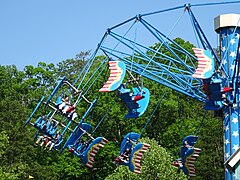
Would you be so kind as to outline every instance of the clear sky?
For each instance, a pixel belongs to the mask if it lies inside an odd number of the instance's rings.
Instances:
[[[138,14],[142,14],[182,5],[186,3],[196,4],[214,2],[224,2],[216,0],[215,1],[189,0],[190,1],[182,0],[121,0],[117,1],[109,0],[89,0],[85,1],[77,0],[43,0],[39,1],[29,0],[0,0],[0,65],[8,65],[15,64],[20,70],[27,65],[31,65],[36,66],[38,62],[42,61],[48,63],[56,63],[69,58],[74,58],[76,54],[81,51],[94,50],[107,29],[128,19]],[[209,40],[216,44],[217,39],[213,26],[213,18],[220,14],[227,13],[240,13],[240,3],[231,5],[211,6],[198,8],[194,8],[193,11],[196,12],[198,19],[204,30],[207,30]],[[176,16],[173,11],[168,18]],[[181,37],[181,32],[178,36]]]

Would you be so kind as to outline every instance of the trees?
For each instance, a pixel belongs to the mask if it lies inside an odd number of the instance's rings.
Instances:
[[[6,149],[9,148],[9,140],[8,136],[7,136],[5,131],[1,131],[0,134],[0,158],[3,159],[5,152]],[[17,174],[13,173],[7,169],[8,168],[4,167],[2,161],[0,164],[1,164],[0,169],[0,179],[17,179]]]
[[[32,129],[23,129],[23,125],[25,121],[29,115],[37,100],[40,94],[43,94],[44,90],[46,90],[45,85],[47,85],[52,81],[51,70],[52,66],[44,63],[39,63],[39,65],[36,69],[32,66],[27,66],[24,72],[18,71],[15,66],[7,66],[5,67],[1,66],[0,79],[1,79],[0,86],[1,101],[0,102],[0,122],[1,120],[0,132],[4,131],[7,138],[8,142],[5,146],[4,151],[1,158],[1,170],[3,175],[7,173],[8,178],[5,179],[23,179],[27,177],[33,171],[38,172],[39,170],[34,168],[39,166],[38,159],[40,152],[33,147],[32,142],[33,133]]]
[[[30,175],[37,179],[138,179],[187,179],[182,173],[178,174],[176,168],[170,165],[175,157],[177,159],[177,153],[180,147],[183,135],[196,134],[200,136],[195,146],[203,150],[196,162],[196,179],[205,179],[217,177],[220,179],[223,173],[222,130],[222,121],[215,117],[212,112],[208,112],[205,116],[202,108],[202,104],[195,101],[163,86],[143,78],[145,87],[149,89],[151,93],[150,103],[144,115],[136,119],[124,119],[127,110],[115,92],[98,94],[98,89],[100,89],[108,72],[98,78],[87,94],[91,100],[98,97],[98,102],[95,108],[85,120],[87,122],[96,127],[109,108],[111,108],[105,119],[93,135],[94,137],[103,136],[110,141],[98,153],[95,160],[94,168],[89,170],[81,164],[80,159],[74,157],[67,151],[61,155],[56,151],[48,153],[43,149],[34,146],[34,142],[33,137],[37,130],[29,126],[23,129],[23,124],[32,111],[39,99],[43,95],[48,95],[51,91],[59,77],[66,76],[72,82],[86,62],[86,58],[89,54],[89,52],[78,54],[77,59],[72,59],[66,60],[56,65],[40,62],[37,67],[30,66],[26,66],[24,71],[18,71],[15,66],[0,66],[0,113],[0,119],[1,123],[0,130],[0,159],[1,157],[0,179],[8,176],[11,179],[25,179]],[[139,133],[143,131],[142,135],[149,138],[143,138],[142,141],[151,144],[151,148],[145,153],[142,163],[142,173],[138,175],[131,173],[125,166],[116,167],[112,162],[118,154],[119,149],[122,138],[128,133],[133,131]],[[79,116],[82,117],[87,107],[87,103],[80,103],[78,110]],[[180,39],[175,40],[187,48],[191,49],[191,44]],[[152,114],[159,100],[166,91],[167,92],[159,107],[154,114]],[[98,67],[104,56],[98,56],[95,61],[94,67]],[[151,115],[153,115],[146,129],[143,129]],[[94,73],[90,70],[87,78]],[[202,124],[200,129],[197,128]],[[44,113],[40,111],[39,114]]]

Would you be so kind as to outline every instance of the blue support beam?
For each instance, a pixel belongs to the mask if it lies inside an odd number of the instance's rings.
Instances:
[[[239,54],[239,49],[238,45],[240,34],[240,28],[232,27],[221,27],[218,32],[220,37],[221,47],[222,60],[222,64],[229,78],[226,79],[226,85],[234,87],[234,92],[227,94],[227,98],[234,103],[234,99],[236,99],[236,104],[224,107],[224,152],[225,150],[224,158],[226,162],[233,154],[233,153],[237,151],[240,146],[239,135],[240,131],[239,130],[239,118],[240,114],[239,99],[240,98],[239,93],[240,93],[239,88],[238,82],[233,82],[239,75],[237,66],[239,66],[239,59],[236,59],[238,52]],[[238,178],[236,174],[232,173],[226,168],[225,175],[225,180],[234,180]],[[234,71],[238,71],[235,74]]]

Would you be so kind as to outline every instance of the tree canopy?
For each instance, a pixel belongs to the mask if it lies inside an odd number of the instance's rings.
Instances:
[[[86,120],[95,127],[106,113],[107,109],[111,108],[104,121],[94,134],[94,136],[103,136],[110,141],[100,151],[95,160],[94,168],[90,170],[83,166],[78,158],[65,151],[60,155],[58,151],[53,151],[49,153],[43,148],[36,146],[34,136],[37,130],[33,127],[28,125],[23,127],[25,122],[38,102],[42,95],[49,95],[56,84],[60,77],[66,76],[72,83],[86,63],[90,51],[79,53],[75,58],[63,61],[56,65],[39,62],[38,66],[36,67],[30,65],[25,67],[23,71],[19,71],[16,66],[0,66],[0,120],[1,124],[0,129],[0,156],[1,160],[0,175],[0,179],[27,179],[30,175],[36,179],[105,179],[109,180],[114,179],[188,179],[182,172],[179,173],[175,167],[171,165],[172,161],[178,157],[178,153],[183,137],[190,134],[194,134],[199,136],[196,146],[203,150],[196,162],[196,175],[195,179],[223,179],[224,175],[223,158],[222,121],[221,117],[215,117],[214,113],[210,111],[205,113],[203,109],[203,105],[195,100],[191,99],[161,85],[143,78],[145,87],[147,87],[151,93],[150,103],[144,115],[136,119],[124,119],[124,115],[128,112],[117,96],[116,92],[108,93],[102,93],[98,98],[97,106],[91,114]],[[121,141],[126,134],[131,131],[139,133],[143,132],[141,141],[148,143],[152,146],[143,156],[141,174],[137,175],[129,171],[127,167],[123,166],[117,166],[112,162],[118,154]],[[90,90],[89,96],[94,96],[106,78],[106,73],[94,84]],[[193,45],[177,37],[176,41],[186,48],[190,49]],[[160,98],[165,91],[166,93],[159,107],[154,114],[152,114]],[[81,114],[86,110],[87,105],[83,103],[77,112]],[[97,67],[102,60],[103,56],[96,57],[94,66]],[[149,124],[144,128],[149,119]],[[44,112],[40,112],[36,115],[39,115]]]

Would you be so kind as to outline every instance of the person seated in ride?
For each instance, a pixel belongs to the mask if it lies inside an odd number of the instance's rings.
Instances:
[[[45,132],[45,134],[52,135],[55,133],[57,125],[57,124],[58,123],[53,120],[52,120],[48,122]]]
[[[82,154],[84,151],[88,146],[89,145],[88,142],[87,142],[83,140],[82,140],[81,144],[78,145],[76,149],[77,153]]]
[[[56,102],[56,103],[55,107],[59,110],[61,111],[68,105],[70,105],[68,96],[63,96],[65,97],[59,96]]]
[[[40,129],[42,129],[44,126],[48,121],[48,116],[46,115],[39,117],[37,121],[36,121],[34,126]]]
[[[48,139],[50,140],[46,143],[46,147],[50,146],[49,151],[51,151],[54,146],[57,142],[61,136],[61,133],[60,135],[59,131],[52,137],[54,138]]]
[[[181,168],[183,167],[183,163],[182,158],[179,158],[175,160],[172,164],[172,165],[176,167]]]
[[[128,163],[129,157],[131,153],[131,149],[130,148],[126,148],[126,150],[120,155],[115,159],[115,162],[120,163],[118,164],[124,163]]]
[[[43,145],[48,143],[49,141],[50,139],[51,141],[51,137],[50,137],[46,135],[41,135],[43,136],[39,136],[38,141],[37,139],[36,144],[39,144],[40,140],[41,142],[40,146],[44,146]]]
[[[80,157],[87,148],[91,141],[92,140],[88,141],[88,142],[82,139],[78,140],[75,144],[69,146],[69,151],[73,154],[79,157]]]
[[[72,120],[73,120],[78,117],[76,110],[76,104],[72,105],[74,106],[69,106],[67,110],[66,109],[66,114],[67,118],[71,119]]]
[[[50,123],[51,122],[47,121],[43,123],[43,125],[39,127],[40,132],[44,134],[45,134],[50,125]]]
[[[178,153],[180,157],[181,158],[179,158],[171,164],[173,165],[180,168],[183,168],[185,162],[187,157],[192,153],[192,149],[194,148],[194,145],[190,143],[186,140],[185,139],[182,143],[182,145]]]

